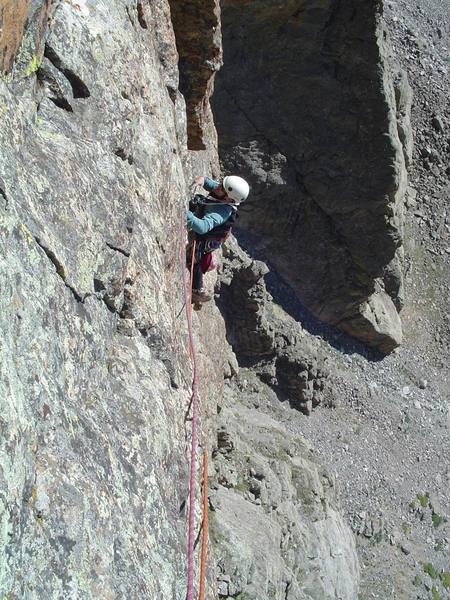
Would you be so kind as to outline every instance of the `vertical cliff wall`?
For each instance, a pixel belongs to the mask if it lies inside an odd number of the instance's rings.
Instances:
[[[178,89],[178,56],[168,3],[86,1],[56,2],[2,3],[0,110],[1,343],[0,350],[1,443],[0,490],[0,590],[7,598],[182,598],[186,582],[186,529],[184,507],[187,495],[187,448],[190,424],[184,421],[189,402],[191,373],[182,310],[179,225],[191,176],[187,146],[185,101]],[[208,355],[224,356],[220,319],[213,326],[215,347],[203,351],[203,363],[209,372],[208,395],[214,405],[222,384],[222,359],[209,363]]]
[[[269,0],[255,3],[223,0],[223,25],[225,64],[217,80],[214,106],[219,134],[221,157],[227,169],[240,172],[251,180],[252,194],[240,223],[274,266],[293,287],[302,301],[321,319],[334,324],[383,351],[391,350],[401,342],[401,326],[397,311],[402,303],[402,201],[406,178],[403,151],[398,135],[395,97],[389,69],[384,60],[384,34],[379,21],[380,3],[294,0],[280,3]]]
[[[209,99],[213,91],[214,79],[213,75],[219,70],[222,64],[222,45],[220,21],[220,9],[217,0],[202,1],[198,0],[170,0],[172,19],[179,52],[180,90],[186,100],[187,108],[187,121],[188,147],[193,150],[202,150],[206,148],[207,140],[212,138],[215,142],[215,130],[211,111],[209,105]]]
[[[214,74],[221,61],[218,3],[132,0],[28,0],[1,3],[0,78],[0,322],[0,594],[9,600],[50,598],[144,598],[183,599],[186,591],[186,511],[190,432],[191,370],[184,317],[179,254],[189,182],[199,173],[218,175],[215,131],[209,106]],[[237,371],[219,311],[213,302],[193,317],[202,378],[201,445],[211,451],[218,445],[215,418],[222,395],[223,381]],[[348,588],[356,595],[357,564],[350,536],[342,542],[349,557]],[[313,535],[323,515],[303,512],[301,531]],[[218,597],[213,553],[209,565],[209,598]],[[327,561],[320,571],[308,566],[310,586],[331,569]],[[302,514],[302,499],[292,492],[288,501]],[[235,520],[240,531],[245,532],[246,511]],[[324,553],[329,555],[332,538],[324,537]],[[270,527],[271,515],[262,512],[259,519]],[[330,598],[334,595],[335,578],[330,570]],[[308,463],[305,472],[318,472],[318,466]],[[204,29],[200,56],[198,33]],[[288,565],[298,568],[301,555]]]

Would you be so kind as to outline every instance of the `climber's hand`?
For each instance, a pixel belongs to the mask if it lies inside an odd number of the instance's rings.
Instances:
[[[203,187],[205,180],[206,179],[202,176],[198,176],[192,183],[191,186],[191,190],[194,191],[196,187],[200,186]]]

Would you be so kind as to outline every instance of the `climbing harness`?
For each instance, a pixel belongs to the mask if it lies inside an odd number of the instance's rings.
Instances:
[[[208,232],[203,234],[195,234],[196,245],[195,252],[195,264],[201,269],[202,275],[216,268],[216,264],[213,258],[213,252],[221,247],[231,234],[231,231],[237,217],[237,209],[234,207],[230,216],[224,223],[215,227]],[[224,202],[215,202],[213,198],[204,196],[200,194],[195,194],[190,202],[189,207],[200,219],[204,217],[207,207],[217,205],[223,206]],[[193,309],[198,309],[196,304]],[[191,273],[191,283],[192,281],[192,271]]]
[[[215,241],[216,245],[211,251],[218,248],[229,236],[231,233],[232,228],[237,218],[237,209],[236,205],[222,202],[215,202],[213,198],[207,197],[196,193],[190,203],[190,210],[195,213],[200,219],[205,215],[206,207],[211,206],[222,206],[227,205],[233,207],[232,213],[225,223],[217,226],[205,234],[196,234],[197,240],[208,242],[212,245]]]

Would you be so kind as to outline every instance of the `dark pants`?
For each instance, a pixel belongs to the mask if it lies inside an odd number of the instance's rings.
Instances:
[[[203,274],[202,267],[201,263],[204,251],[204,245],[203,241],[197,239],[196,244],[194,261],[194,265],[192,269],[192,290],[198,290],[202,289],[203,283]],[[192,240],[187,249],[187,267],[190,271],[191,268],[192,252]]]
[[[201,290],[203,286],[203,274],[209,270],[209,264],[205,257],[221,246],[221,239],[214,238],[208,239],[200,239],[197,236],[196,241],[196,246],[194,264],[192,278],[192,290]]]
[[[203,274],[201,264],[201,259],[200,261],[195,263],[193,270],[192,285],[193,290],[201,290],[203,286]]]

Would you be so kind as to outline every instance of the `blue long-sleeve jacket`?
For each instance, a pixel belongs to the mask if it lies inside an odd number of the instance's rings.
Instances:
[[[190,211],[187,212],[187,224],[188,228],[201,235],[207,233],[216,227],[226,222],[230,217],[235,208],[231,205],[223,203],[209,206],[205,204],[205,214],[202,219],[197,217]],[[205,181],[203,186],[206,191],[211,192],[221,184],[207,177],[205,177]]]

